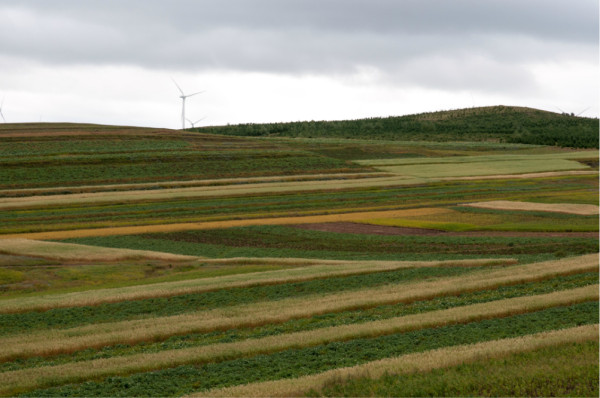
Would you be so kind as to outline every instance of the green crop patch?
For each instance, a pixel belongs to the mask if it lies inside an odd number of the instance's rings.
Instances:
[[[432,255],[461,257],[459,256],[511,256],[562,253],[561,256],[598,252],[598,242],[596,238],[482,237],[440,236],[390,236],[355,234],[347,234],[305,230],[281,226],[254,226],[236,228],[136,235],[117,237],[78,238],[65,240],[69,242],[104,246],[137,249],[152,249],[172,253],[210,257],[237,257],[247,253],[253,257],[293,257],[347,259],[431,259]]]

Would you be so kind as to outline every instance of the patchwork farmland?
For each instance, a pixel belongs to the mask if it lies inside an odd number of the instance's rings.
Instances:
[[[486,108],[418,116],[412,119],[301,124],[235,126],[178,131],[161,129],[74,124],[2,124],[0,133],[0,396],[546,396],[555,395],[598,396],[599,331],[598,276],[598,144],[590,139],[590,120],[518,108]],[[568,126],[569,139],[553,128],[546,143],[543,134],[513,136],[506,132],[506,118],[514,114],[526,125],[545,127],[545,123]],[[428,130],[422,135],[415,121],[438,123],[439,137]],[[476,130],[491,120],[503,121],[497,133]],[[397,133],[410,124],[406,137]]]

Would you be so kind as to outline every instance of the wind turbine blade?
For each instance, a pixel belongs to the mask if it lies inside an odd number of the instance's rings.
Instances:
[[[557,108],[560,112],[564,114],[565,113],[567,113],[560,108],[556,106],[554,107]]]
[[[176,86],[180,92],[182,96],[185,96],[184,92],[182,90],[175,80],[172,77],[171,79]]]
[[[199,91],[201,92],[197,92],[192,94],[186,95],[186,97],[190,97],[194,95],[201,94],[199,93],[203,93],[206,91]]]
[[[577,116],[579,116],[584,113],[592,107],[589,107],[585,109],[576,115]]]

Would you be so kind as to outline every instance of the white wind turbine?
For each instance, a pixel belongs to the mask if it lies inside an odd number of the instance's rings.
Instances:
[[[180,92],[181,94],[180,98],[182,99],[182,113],[181,117],[182,123],[182,129],[185,129],[185,123],[186,119],[185,116],[185,99],[194,95],[202,93],[203,91],[198,92],[186,95],[185,95],[183,91],[180,87],[175,81],[174,79],[171,79],[176,86]]]
[[[205,119],[207,117],[202,117],[204,118],[199,119],[196,121],[191,121],[191,120],[186,118],[187,121],[191,124],[192,128],[195,128],[195,124],[196,124]]]
[[[4,123],[6,123],[5,117],[4,116],[2,112],[2,108],[4,103],[4,98],[3,98],[1,103],[0,104],[0,116],[1,116]]]

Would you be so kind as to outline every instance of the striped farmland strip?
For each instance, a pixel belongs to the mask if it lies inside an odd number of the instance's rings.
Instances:
[[[508,265],[517,263],[516,259],[484,259],[462,260],[428,261],[355,261],[294,259],[288,264],[315,264],[308,266],[281,270],[222,276],[218,277],[159,283],[147,285],[48,295],[13,299],[0,301],[0,313],[9,313],[45,310],[56,308],[93,305],[123,301],[159,297],[166,297],[184,294],[206,292],[215,290],[306,281],[315,279],[355,275],[396,270],[406,268],[437,267],[456,267]],[[262,265],[270,261],[263,259],[232,259],[236,261],[257,262]],[[204,263],[224,263],[227,261],[205,259]],[[289,263],[284,259],[271,260],[280,265]],[[105,249],[117,251],[124,250],[125,254],[136,251],[123,249]],[[95,248],[87,245],[71,245],[86,248]]]
[[[69,352],[91,347],[100,347],[113,344],[129,344],[145,341],[159,341],[173,335],[177,335],[242,327],[257,326],[333,312],[372,307],[380,305],[429,299],[438,296],[490,289],[495,287],[545,279],[553,276],[598,270],[598,255],[594,254],[554,261],[531,264],[523,266],[514,266],[492,271],[488,270],[465,276],[447,278],[410,284],[395,285],[342,293],[249,304],[217,309],[190,314],[92,325],[60,330],[50,330],[28,334],[21,334],[0,339],[0,345],[6,348],[0,353],[0,360],[37,355],[46,355]]]
[[[427,371],[435,369],[444,368],[483,359],[503,357],[515,353],[531,351],[542,348],[556,346],[564,343],[593,341],[598,339],[599,325],[595,324],[517,337],[438,349],[424,352],[404,355],[394,358],[388,358],[350,367],[336,369],[317,374],[297,378],[255,383],[244,385],[211,390],[189,395],[188,397],[203,397],[207,396],[218,397],[226,396],[267,397],[300,396],[312,389],[318,390],[333,380],[341,380],[356,377],[361,377],[367,374],[372,378],[377,378],[387,374],[402,374]]]
[[[467,323],[489,318],[504,317],[527,312],[532,312],[551,307],[568,305],[598,299],[598,284],[581,288],[541,295],[521,297],[465,306],[390,319],[359,324],[338,326],[301,332],[278,335],[232,343],[224,343],[185,349],[171,350],[155,353],[109,358],[49,367],[43,367],[0,373],[0,394],[11,393],[20,388],[37,388],[118,374],[124,374],[178,366],[184,364],[226,360],[238,357],[270,353],[284,350],[325,344],[330,342],[372,337],[403,332],[425,328],[438,327],[458,323]]]

